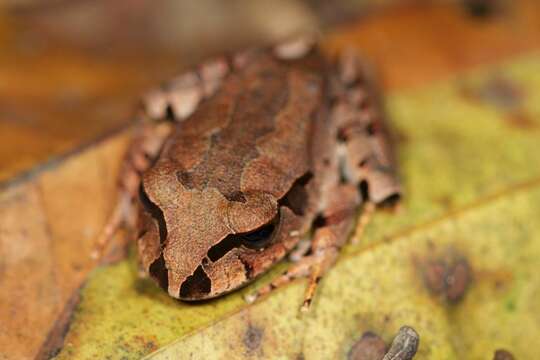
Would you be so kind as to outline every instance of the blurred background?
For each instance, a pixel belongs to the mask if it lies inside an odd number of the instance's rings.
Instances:
[[[335,48],[348,41],[381,65],[382,72],[390,72],[389,81],[398,82],[406,76],[422,78],[438,71],[449,63],[492,61],[516,48],[531,47],[538,42],[538,20],[536,1],[474,0],[342,0],[335,1],[303,0],[251,1],[247,0],[201,0],[197,1],[147,0],[90,1],[36,0],[4,1],[0,5],[0,184],[22,176],[38,165],[55,159],[124,126],[128,122],[135,102],[143,91],[190,66],[205,57],[251,45],[261,45],[299,33],[317,31],[330,37],[339,28],[350,27],[328,44]],[[422,64],[423,72],[403,71],[404,67]]]
[[[497,348],[509,349],[519,358],[534,358],[540,327],[538,260],[540,256],[540,154],[538,150],[540,122],[540,0],[90,0],[0,0],[0,359],[45,359],[59,353],[58,359],[137,359],[167,345],[171,351],[229,351],[251,358],[257,353],[288,352],[289,359],[324,351],[330,354],[346,354],[354,338],[364,331],[375,331],[388,342],[404,323],[414,326],[421,335],[418,359],[491,358]],[[358,247],[344,249],[348,257],[331,270],[334,282],[323,282],[315,317],[304,323],[295,312],[304,283],[295,283],[263,304],[247,307],[238,293],[196,307],[172,301],[165,293],[136,277],[134,256],[98,270],[88,255],[108,217],[116,194],[116,174],[129,137],[132,115],[141,94],[204,59],[225,52],[272,43],[305,32],[321,34],[321,46],[328,56],[350,46],[372,64],[380,76],[398,150],[399,166],[406,192],[400,215],[377,214]],[[247,325],[246,339],[212,327],[217,318],[233,322],[242,332]],[[206,346],[209,330],[226,345]],[[253,317],[267,329],[263,336],[250,322]],[[288,321],[278,322],[275,309]],[[185,336],[189,343],[175,342]]]

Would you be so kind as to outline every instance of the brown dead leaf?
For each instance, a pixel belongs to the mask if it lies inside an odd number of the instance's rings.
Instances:
[[[89,272],[95,265],[89,256],[96,237],[103,225],[111,206],[110,200],[116,194],[115,179],[119,165],[117,160],[124,149],[128,137],[124,134],[76,157],[70,158],[58,166],[52,166],[31,181],[12,186],[0,194],[0,284],[0,317],[2,324],[0,335],[0,348],[5,359],[18,359],[33,358],[40,353],[45,355],[48,351],[46,344],[53,345],[62,344],[57,337],[62,338],[77,298],[76,291],[82,284]]]

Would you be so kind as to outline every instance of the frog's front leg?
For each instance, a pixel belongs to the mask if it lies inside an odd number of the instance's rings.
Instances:
[[[335,149],[332,165],[327,168],[339,171],[340,176],[328,177],[328,184],[324,184],[321,195],[324,206],[314,224],[314,232],[310,251],[302,258],[297,261],[284,273],[269,284],[247,298],[250,302],[299,277],[308,277],[308,284],[301,310],[305,311],[309,308],[320,279],[336,262],[341,248],[345,245],[354,228],[358,206],[362,206],[362,212],[357,223],[357,232],[360,236],[376,206],[395,203],[399,198],[401,190],[395,174],[392,155],[384,124],[384,113],[374,87],[358,58],[353,54],[345,53],[340,60],[337,75],[331,81],[335,106],[331,112],[328,134],[334,141],[331,146]]]
[[[95,259],[100,259],[106,247],[119,228],[126,224],[130,230],[136,226],[136,211],[135,200],[138,194],[142,174],[150,167],[159,154],[164,143],[175,125],[188,117],[194,112],[201,101],[212,96],[217,90],[230,69],[234,59],[220,58],[204,63],[195,70],[186,73],[168,82],[159,88],[152,90],[142,98],[142,108],[139,113],[134,135],[124,158],[119,177],[119,196],[113,212],[98,239],[91,255]]]
[[[326,208],[317,219],[310,250],[306,255],[296,261],[290,268],[267,285],[260,289],[255,294],[251,294],[246,297],[247,302],[253,302],[259,297],[267,294],[277,288],[297,278],[308,277],[308,285],[301,310],[304,311],[308,310],[318,283],[324,274],[334,265],[338,258],[341,247],[345,244],[355,223],[356,210],[361,201],[356,187],[350,184],[336,184],[335,188],[329,189],[332,196]]]

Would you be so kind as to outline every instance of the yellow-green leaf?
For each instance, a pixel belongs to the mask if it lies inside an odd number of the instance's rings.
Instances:
[[[344,358],[355,339],[367,330],[375,331],[389,342],[402,324],[412,325],[421,336],[418,359],[491,358],[497,348],[506,348],[518,358],[531,358],[536,354],[533,345],[540,334],[540,279],[536,273],[540,256],[540,151],[540,55],[533,55],[496,67],[475,71],[453,79],[413,90],[406,90],[388,95],[388,108],[398,139],[397,148],[405,192],[402,208],[397,214],[377,213],[359,246],[346,248],[344,256],[323,280],[311,313],[302,316],[298,314],[305,282],[299,281],[250,306],[243,303],[241,291],[215,301],[194,305],[174,301],[148,281],[137,279],[134,258],[96,271],[82,292],[82,298],[59,358],[138,358],[160,348],[151,359],[275,357]],[[430,264],[452,265],[463,264],[468,277],[456,298],[436,290],[430,276]],[[251,291],[283,269],[282,265],[244,291]]]

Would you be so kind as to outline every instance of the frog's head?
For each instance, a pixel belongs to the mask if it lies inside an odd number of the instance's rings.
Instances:
[[[277,191],[274,184],[273,194],[266,189],[249,189],[233,195],[221,192],[218,187],[190,188],[178,180],[178,174],[172,178],[165,172],[159,172],[159,166],[145,175],[140,191],[140,208],[138,245],[142,264],[153,279],[173,297],[184,300],[202,300],[219,296],[245,285],[284,257],[297,242],[307,226],[307,185],[311,179],[310,175],[289,179]]]

